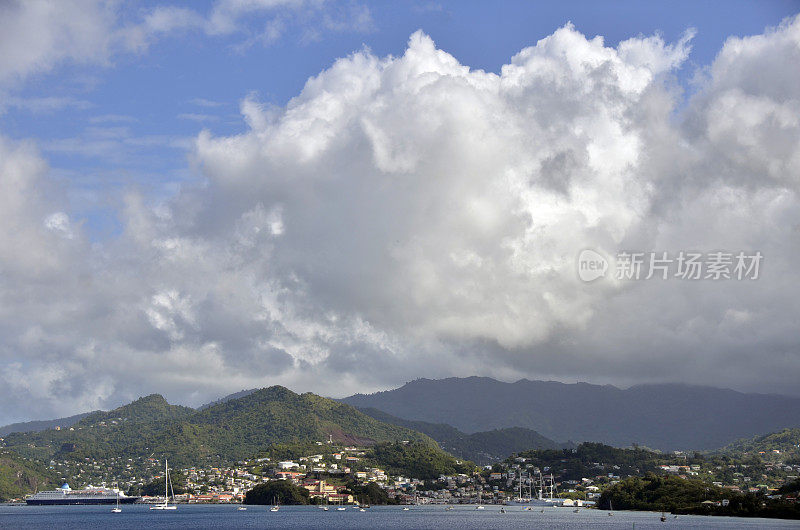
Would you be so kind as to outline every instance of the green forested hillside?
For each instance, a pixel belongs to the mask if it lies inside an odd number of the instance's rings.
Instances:
[[[421,443],[382,443],[374,446],[368,454],[368,458],[384,468],[387,473],[428,480],[436,479],[442,475],[453,475],[461,473],[471,473],[475,471],[474,465],[468,462],[457,461],[447,453],[429,445]]]
[[[633,477],[627,478],[608,488],[604,491],[598,503],[600,509],[609,509],[609,505],[616,509],[631,510],[672,511],[698,505],[704,501],[717,501],[731,496],[731,493],[711,484],[697,480],[688,480],[673,476],[663,476],[649,473],[642,477]]]
[[[744,455],[742,454],[757,455],[768,460],[774,459],[789,463],[800,464],[800,428],[792,428],[747,439],[740,439],[728,445],[718,452],[722,454]]]
[[[36,433],[17,433],[7,436],[6,445],[28,456],[42,459],[97,460],[157,457],[166,456],[174,466],[190,466],[244,459],[273,444],[324,441],[329,439],[346,444],[370,445],[377,442],[411,440],[432,446],[436,443],[426,436],[406,428],[380,422],[345,404],[309,393],[299,395],[279,385],[257,391],[243,397],[214,405],[201,411],[170,405],[160,395],[149,396],[109,412],[95,413],[83,419],[71,430],[49,430]]]
[[[47,461],[54,457],[102,459],[142,454],[147,451],[153,452],[150,441],[155,439],[163,430],[168,429],[176,422],[188,417],[195,412],[192,408],[170,405],[161,395],[150,395],[108,412],[100,411],[89,415],[70,428],[58,430],[50,429],[39,432],[19,433],[9,434],[5,439],[6,447],[12,448],[25,456]]]
[[[8,450],[0,450],[0,503],[14,499],[19,499],[28,494],[33,493],[38,490],[56,487],[57,478],[40,462],[26,459]]]
[[[645,476],[627,478],[606,489],[602,494],[598,502],[599,509],[614,509],[660,511],[687,514],[716,515],[738,517],[769,517],[793,519],[800,519],[800,506],[782,499],[770,499],[762,493],[741,493],[723,489],[703,481],[672,476],[659,476],[649,472]]]

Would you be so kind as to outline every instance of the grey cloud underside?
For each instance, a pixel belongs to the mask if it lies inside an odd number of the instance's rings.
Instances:
[[[241,103],[248,130],[231,138],[200,134],[191,155],[205,182],[156,207],[131,193],[120,213],[125,231],[115,240],[92,246],[49,187],[45,163],[32,145],[0,140],[0,220],[7,229],[0,236],[1,422],[109,407],[155,390],[175,401],[196,405],[227,392],[274,383],[335,396],[393,386],[416,377],[484,374],[514,381],[523,376],[624,384],[649,381],[677,381],[795,394],[800,365],[797,332],[800,141],[800,85],[794,65],[800,49],[800,18],[758,36],[727,41],[698,93],[684,107],[670,77],[690,53],[690,36],[670,46],[657,37],[637,37],[611,49],[567,26],[516,55],[497,75],[468,69],[421,33],[412,34],[404,56],[380,58],[365,50],[354,53],[312,79],[285,108],[268,108],[249,98]],[[584,247],[613,254],[619,250],[760,250],[765,257],[761,278],[754,282],[580,282],[574,260]]]

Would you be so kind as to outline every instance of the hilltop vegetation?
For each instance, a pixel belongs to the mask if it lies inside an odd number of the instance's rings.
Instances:
[[[456,460],[452,456],[437,448],[423,443],[383,443],[374,445],[367,457],[386,469],[384,470],[391,475],[399,475],[426,480],[436,479],[441,475],[452,475],[462,473],[472,473],[475,469],[473,464]]]
[[[181,419],[189,416],[195,412],[193,408],[177,405],[171,405],[160,394],[153,394],[137,399],[131,403],[110,411],[97,411],[86,416],[78,422],[77,426],[89,426],[98,425],[105,422],[115,423],[113,422],[143,423]]]
[[[57,478],[40,462],[24,458],[19,455],[7,450],[1,450],[0,455],[0,503],[13,499],[18,499],[39,489],[44,489],[56,486]]]
[[[310,504],[310,496],[309,491],[305,488],[295,485],[288,481],[283,480],[279,480],[263,484],[259,484],[247,492],[244,500],[244,504],[253,505],[267,505],[271,504],[296,505],[306,505]]]

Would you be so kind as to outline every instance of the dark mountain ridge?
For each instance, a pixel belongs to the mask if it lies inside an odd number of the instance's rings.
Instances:
[[[475,462],[481,465],[506,459],[510,455],[516,452],[543,449],[558,449],[572,447],[572,444],[559,444],[530,429],[515,427],[467,434],[449,425],[441,423],[437,424],[420,421],[406,420],[373,408],[358,409],[364,413],[380,421],[409,428],[427,435],[434,439],[439,444],[441,448],[457,457]]]
[[[436,379],[418,379],[396,389],[368,395],[358,394],[341,400],[360,408],[371,407],[405,419],[435,423],[446,423],[467,433],[514,427],[529,428],[552,440],[595,441],[623,447],[637,444],[664,450],[705,450],[721,447],[737,439],[800,426],[800,398],[763,394],[748,394],[726,389],[678,384],[656,384],[638,385],[627,389],[583,383],[568,384],[554,381],[534,381],[523,379],[509,384],[486,377]]]

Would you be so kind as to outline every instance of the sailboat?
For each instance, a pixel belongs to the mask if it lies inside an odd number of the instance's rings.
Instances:
[[[482,504],[482,491],[479,491],[478,494],[478,505],[476,506],[476,510],[483,510],[485,509],[483,505]]]
[[[274,498],[273,500],[274,504],[270,510],[271,512],[275,512],[279,511],[279,504],[275,502]]]
[[[121,513],[122,511],[120,507],[119,500],[119,492],[117,492],[116,497],[116,507],[111,510],[112,513]]]
[[[171,492],[174,501],[174,493],[169,475],[169,471],[167,459],[165,457],[165,499],[163,504],[157,504],[150,507],[150,510],[176,510],[177,508],[174,504],[172,505],[169,504],[169,497]]]
[[[608,516],[613,516],[613,512],[612,514],[613,508],[612,503],[609,499],[609,509]]]

